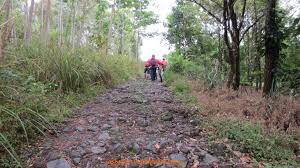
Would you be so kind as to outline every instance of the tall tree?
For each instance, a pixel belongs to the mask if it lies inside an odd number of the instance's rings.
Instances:
[[[261,62],[260,57],[261,59],[259,52],[259,33],[258,28],[259,30],[259,24],[255,24],[253,28],[253,37],[254,41],[253,44],[254,48],[253,52],[255,61],[254,60],[255,64],[254,68],[255,84],[256,90],[262,89],[261,88],[262,79],[261,70]],[[253,1],[253,8],[254,16],[254,20],[257,20],[257,5],[256,1]]]
[[[43,20],[42,18],[43,23],[42,24],[43,26],[41,28],[41,41],[46,44],[49,40],[50,23],[51,17],[51,0],[43,0],[43,8],[44,10],[42,12]]]
[[[63,7],[64,3],[63,0],[60,0],[60,5],[59,20],[59,36],[58,45],[61,46],[63,42]]]
[[[43,34],[44,24],[44,9],[45,5],[44,4],[44,0],[41,0],[41,9],[40,24],[40,30],[41,40],[43,38]]]
[[[265,61],[264,85],[263,90],[263,94],[264,96],[268,96],[274,91],[275,85],[275,79],[277,68],[279,57],[280,45],[280,41],[278,27],[276,20],[276,10],[277,0],[268,0],[266,12],[265,32],[265,46],[266,50]]]
[[[11,22],[10,18],[11,0],[6,0],[3,5],[4,7],[4,11],[0,11],[1,13],[4,12],[4,15],[5,19],[3,24],[0,25],[4,27],[0,29],[0,38],[1,36],[0,43],[0,61],[1,63],[4,57],[4,49],[9,39],[11,27]]]
[[[106,54],[106,55],[110,55],[111,49],[111,45],[112,45],[111,43],[112,41],[114,21],[115,13],[115,9],[116,1],[114,0],[112,5],[111,6],[111,13],[109,21],[109,28],[107,36]]]
[[[33,0],[31,0],[31,2],[28,15],[26,27],[25,32],[25,44],[28,45],[32,37],[32,24],[34,11],[35,1]]]

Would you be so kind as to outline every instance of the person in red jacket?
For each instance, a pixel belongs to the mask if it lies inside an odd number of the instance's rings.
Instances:
[[[150,68],[149,70],[150,65],[147,60],[144,65],[145,66],[144,71],[144,78],[147,79],[148,79],[148,77],[147,72],[149,75]]]
[[[162,69],[164,72],[168,64],[167,60],[164,58],[163,57],[162,65]]]
[[[148,60],[147,63],[149,65],[151,77],[151,80],[154,81],[157,79],[156,69],[157,69],[160,64],[162,66],[163,65],[161,61],[155,58],[155,55],[152,55],[151,59]]]

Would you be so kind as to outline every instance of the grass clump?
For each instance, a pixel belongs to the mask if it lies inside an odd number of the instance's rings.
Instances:
[[[165,82],[168,87],[170,87],[177,97],[185,103],[190,105],[193,104],[197,104],[197,98],[191,95],[191,89],[187,82],[188,79],[185,77],[170,70],[165,73]]]
[[[171,71],[167,71],[165,74],[165,81],[168,86],[177,94],[186,94],[190,93],[190,88],[188,84],[187,86],[187,79],[183,76],[175,73]]]

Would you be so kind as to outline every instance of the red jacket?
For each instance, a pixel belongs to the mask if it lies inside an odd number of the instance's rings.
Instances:
[[[163,64],[163,62],[158,59],[155,59],[157,63],[157,64],[162,66]],[[150,66],[151,64],[151,62],[152,58],[150,59],[145,63],[145,67],[146,65]]]
[[[146,61],[144,65],[145,67],[149,67],[150,65],[148,61]]]

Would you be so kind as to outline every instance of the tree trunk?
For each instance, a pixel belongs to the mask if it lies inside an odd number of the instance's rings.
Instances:
[[[218,75],[220,81],[222,81],[223,67],[223,50],[224,46],[222,46],[221,37],[220,31],[221,33],[220,27],[218,31],[219,32],[218,35],[218,57],[217,61],[218,59],[217,63],[218,61],[217,66],[217,70],[216,74]]]
[[[1,37],[0,42],[1,40],[0,45],[0,62],[1,64],[4,58],[4,49],[9,39],[10,35],[11,26],[9,25],[11,25],[11,21],[9,20],[11,5],[11,0],[6,0],[4,5],[5,15],[5,21],[3,27],[4,25],[3,29],[1,29],[0,33]]]
[[[224,0],[223,3],[223,27],[224,31],[223,38],[228,50],[228,57],[227,62],[229,63],[230,67],[228,75],[227,87],[230,88],[233,82],[234,72],[235,71],[234,64],[233,54],[231,46],[229,41],[228,32],[228,21],[229,23],[228,14],[228,5],[227,0]]]
[[[63,42],[62,35],[63,37],[63,0],[60,0],[60,7],[59,22],[59,36],[58,45],[61,46]]]
[[[114,22],[113,24],[115,12],[115,7],[116,3],[115,0],[114,1],[112,7],[112,9],[110,17],[109,29],[107,39],[106,51],[106,55],[107,55],[111,54],[109,53],[111,49],[112,36],[113,26]]]
[[[11,25],[11,30],[10,37],[12,38],[12,42],[15,42],[13,41],[17,39],[16,30],[15,24],[15,20],[10,21],[12,22]],[[14,4],[12,0],[11,3],[11,9],[9,10],[13,11],[14,9]]]
[[[76,11],[75,7],[76,8],[74,3],[72,0],[72,17],[71,21],[72,20],[71,31],[70,40],[69,38],[70,42],[70,43],[72,46],[72,51],[75,47],[75,28],[76,24],[75,21],[76,15]]]
[[[137,34],[136,45],[136,50],[135,54],[137,59],[139,58],[139,53],[140,39],[140,34],[139,30],[137,30]]]
[[[34,6],[35,3],[34,0],[31,0],[31,3],[28,16],[27,24],[26,29],[25,40],[25,44],[28,45],[32,37],[32,22],[33,18]]]
[[[120,35],[120,39],[119,54],[122,55],[123,53],[124,48],[123,50],[124,47],[124,27],[125,29],[124,22],[124,17],[125,17],[123,13],[121,17],[121,22]]]
[[[251,71],[252,73],[252,56],[250,50],[251,50],[250,43],[251,39],[250,37],[250,33],[247,33],[246,37],[247,37],[246,43],[247,45],[245,48],[245,53],[247,53],[246,59],[244,60],[246,60],[247,72],[247,79],[250,84],[251,87],[252,85],[253,77]]]
[[[41,39],[43,39],[43,35],[44,25],[44,0],[41,0],[41,9],[40,24],[41,24],[40,27],[40,33]]]
[[[228,0],[224,0],[223,3],[224,3],[223,16],[224,36],[224,40],[228,49],[229,53],[228,53],[230,69],[228,77],[227,86],[229,88],[231,88],[231,85],[234,90],[238,90],[240,83],[240,50],[239,46],[240,42],[240,32],[238,27],[237,18],[236,14],[234,10],[234,1],[232,0],[226,1]],[[228,32],[231,34],[231,38],[232,42],[230,43],[228,36]]]
[[[266,50],[265,61],[264,85],[263,90],[263,96],[270,96],[273,92],[275,88],[275,75],[279,57],[280,40],[278,34],[278,27],[276,21],[276,6],[277,0],[268,0],[266,16],[265,31],[266,32],[265,37],[265,46]]]
[[[24,35],[23,36],[24,41],[25,43],[26,39],[27,34],[26,36],[27,31],[28,19],[28,1],[27,0],[25,1],[24,14]]]
[[[255,75],[255,86],[257,92],[260,88],[261,90],[261,64],[259,52],[259,48],[258,43],[259,43],[258,38],[258,25],[254,25],[253,30],[254,46],[253,55],[254,53],[255,63],[254,69]],[[254,20],[257,20],[257,10],[256,1],[253,1],[254,15]]]
[[[79,26],[79,30],[78,34],[79,32],[78,39],[79,45],[80,45],[84,42],[83,40],[84,30],[85,20],[87,9],[86,10],[87,6],[88,2],[89,4],[88,0],[84,0],[83,3],[82,10],[81,8],[82,13],[81,17],[82,19],[80,21]]]
[[[228,12],[232,27],[232,50],[234,58],[233,64],[232,66],[235,70],[233,73],[233,85],[232,85],[234,90],[238,90],[240,83],[240,52],[239,45],[240,37],[240,32],[238,27],[237,16],[234,9],[234,0],[229,0],[228,9],[229,7]]]
[[[238,90],[240,85],[240,52],[239,43],[237,41],[233,40],[233,49],[235,61],[234,62],[235,73],[234,78],[233,88],[234,90]],[[238,36],[237,39],[239,39]]]
[[[41,31],[42,42],[46,44],[49,40],[50,23],[51,9],[51,0],[43,0],[43,6],[45,7],[42,7],[47,9],[44,9],[43,16],[43,25]],[[45,3],[46,1],[46,5]]]

